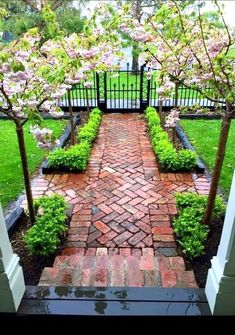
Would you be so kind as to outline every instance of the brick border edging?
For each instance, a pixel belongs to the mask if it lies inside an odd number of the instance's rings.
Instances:
[[[188,138],[180,125],[177,122],[176,127],[176,133],[178,137],[182,143],[184,148],[187,149],[191,150],[196,152],[195,148],[192,146]],[[207,169],[205,165],[199,156],[197,156],[197,160],[195,170],[199,173],[204,173]]]
[[[6,215],[5,220],[6,225],[8,233],[10,236],[12,234],[19,221],[22,217],[24,213],[24,209],[20,206],[22,195],[21,193],[15,202],[14,202],[16,205],[14,210],[10,213]],[[59,139],[60,143],[59,147],[64,147],[68,140],[70,136],[71,131],[71,127],[70,124],[69,124],[64,131],[62,135],[61,135]],[[77,115],[75,115],[73,120],[74,122],[74,127],[77,125],[81,118]],[[40,169],[42,170],[46,160],[45,158],[39,168],[40,171]]]

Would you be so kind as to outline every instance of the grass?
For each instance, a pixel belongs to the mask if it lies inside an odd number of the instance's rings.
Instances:
[[[1,159],[0,164],[0,200],[3,208],[6,208],[10,201],[14,201],[24,188],[22,171],[17,139],[14,123],[8,120],[0,120],[0,139],[1,137],[0,155]],[[29,130],[29,122],[24,126],[25,134],[25,139],[27,151],[30,174],[32,175],[40,164],[45,155],[45,151],[38,148],[34,139]],[[52,129],[58,138],[66,126],[66,120],[46,120],[45,123],[46,127]]]
[[[208,167],[211,172],[213,168],[215,163],[215,158],[217,147],[219,135],[221,120],[181,120],[181,123],[191,142],[194,146],[201,157]],[[232,179],[234,168],[235,170],[235,120],[233,120],[231,126],[227,145],[225,158],[220,179],[220,188],[225,192],[225,196],[228,197]]]

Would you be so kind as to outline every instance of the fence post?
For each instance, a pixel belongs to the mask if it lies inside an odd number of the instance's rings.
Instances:
[[[105,111],[106,111],[108,106],[106,105],[108,104],[107,99],[107,73],[105,70],[104,75],[104,93],[105,107]]]
[[[144,69],[144,65],[142,65],[140,71],[140,108],[142,112],[145,108],[143,100],[143,83]]]
[[[151,78],[147,80],[147,104],[146,102],[147,106],[150,106],[151,105],[150,100],[150,94],[151,88],[152,76]]]
[[[100,97],[100,84],[99,75],[96,71],[96,82],[97,96],[97,104],[98,108],[101,108]]]

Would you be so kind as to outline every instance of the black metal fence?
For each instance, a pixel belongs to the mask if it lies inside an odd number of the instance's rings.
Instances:
[[[148,81],[147,74],[147,69],[143,66],[139,69],[141,70],[133,71],[129,69],[129,64],[128,62],[126,70],[112,71],[105,72],[100,74],[94,72],[92,79],[92,84],[90,88],[85,88],[82,82],[74,86],[71,91],[72,106],[80,110],[84,109],[88,105],[91,107],[98,107],[105,111],[118,111],[122,110],[135,111],[142,111],[149,105],[155,107],[159,107],[159,96],[155,79],[157,75],[153,75]],[[191,106],[197,104],[203,107],[214,107],[215,103],[201,96],[199,92],[191,88],[180,86],[178,92],[178,105],[183,106]],[[175,104],[175,97],[173,93],[172,97],[163,101],[163,107],[172,108]],[[68,107],[68,96],[66,95],[60,102],[60,106],[64,107]],[[208,93],[210,90],[208,87]]]

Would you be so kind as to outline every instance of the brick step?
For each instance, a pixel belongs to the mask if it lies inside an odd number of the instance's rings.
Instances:
[[[84,286],[107,287],[107,286],[120,287],[128,286],[131,287],[161,287],[165,288],[176,287],[196,288],[197,286],[193,272],[185,270],[184,262],[182,257],[157,257],[152,255],[138,256],[108,255],[84,256],[77,254],[69,256],[65,255],[55,257],[53,268],[44,268],[39,284],[39,286]]]

